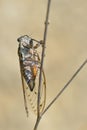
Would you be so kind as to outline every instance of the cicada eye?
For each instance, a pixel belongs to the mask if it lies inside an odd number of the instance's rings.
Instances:
[[[17,41],[20,42],[20,38],[18,38]]]

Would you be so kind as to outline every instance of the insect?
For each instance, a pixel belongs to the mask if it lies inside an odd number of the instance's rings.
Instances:
[[[25,109],[28,116],[28,100],[31,107],[35,114],[36,113],[37,115],[37,102],[38,90],[39,76],[40,70],[40,66],[41,62],[40,57],[37,51],[37,48],[41,45],[40,42],[38,42],[35,40],[31,38],[27,35],[25,35],[20,37],[16,40],[19,42],[18,52],[20,67],[21,77],[23,90],[24,100]],[[40,103],[40,111],[41,113],[44,109],[46,100],[46,81],[44,71],[42,71],[42,79],[41,90],[40,94],[41,92]],[[37,44],[35,43],[37,42]]]

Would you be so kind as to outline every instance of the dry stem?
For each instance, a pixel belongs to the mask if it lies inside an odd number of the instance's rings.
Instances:
[[[51,0],[48,0],[47,8],[46,17],[45,26],[43,38],[43,44],[42,49],[41,62],[40,72],[39,79],[38,93],[37,102],[37,118],[36,123],[34,129],[35,130],[37,129],[39,122],[41,118],[40,111],[40,97],[41,93],[40,95],[41,89],[42,75],[43,66],[45,51],[46,41],[47,35],[48,23],[50,8]]]

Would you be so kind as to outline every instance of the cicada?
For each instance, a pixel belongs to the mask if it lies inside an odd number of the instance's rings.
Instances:
[[[38,92],[39,78],[41,62],[40,56],[39,55],[37,49],[41,44],[40,42],[35,42],[37,41],[33,39],[27,35],[25,35],[20,37],[16,40],[19,42],[18,53],[20,66],[20,70],[21,76],[22,84],[24,99],[25,110],[26,110],[28,116],[28,101],[31,107],[35,114],[36,112],[37,114],[37,102]],[[40,111],[41,113],[44,109],[46,100],[46,81],[44,71],[43,69],[42,74],[41,90],[40,99]]]

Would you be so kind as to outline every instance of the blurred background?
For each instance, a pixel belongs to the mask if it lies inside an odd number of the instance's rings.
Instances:
[[[27,119],[24,107],[23,96],[21,84],[19,64],[17,52],[18,46],[17,38],[22,35],[26,34],[38,40],[42,40],[43,36],[44,26],[45,17],[47,4],[47,0],[0,0],[0,130],[33,130],[34,125],[36,117],[31,110]],[[49,25],[47,41],[45,58],[44,67],[46,75],[47,83],[47,104],[53,99],[58,92],[66,83],[70,78],[76,70],[83,62],[87,57],[87,0],[52,0],[51,6],[50,17],[50,25]],[[47,112],[43,117],[39,125],[38,130],[50,129],[51,130],[87,130],[87,65],[86,65],[61,96]]]

